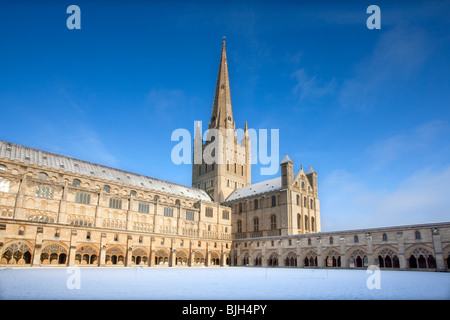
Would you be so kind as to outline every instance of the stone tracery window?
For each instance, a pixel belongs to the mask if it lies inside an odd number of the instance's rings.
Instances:
[[[11,244],[7,246],[4,250],[1,260],[1,264],[31,264],[31,253],[32,251],[28,245],[20,241]]]
[[[124,253],[122,249],[116,246],[114,246],[108,249],[107,248],[105,260],[107,265],[114,265],[118,264],[119,265],[123,265],[124,263]]]
[[[434,256],[431,251],[423,247],[419,247],[415,249],[411,252],[411,253],[408,260],[409,264],[409,267],[413,269],[419,268],[420,269],[432,269],[436,268],[436,261]]]
[[[75,263],[80,264],[96,264],[98,260],[98,249],[97,249],[90,245],[83,245],[77,248],[75,255]]]
[[[52,243],[43,248],[41,252],[40,260],[41,264],[65,264],[67,261],[67,249],[62,245],[58,243]]]

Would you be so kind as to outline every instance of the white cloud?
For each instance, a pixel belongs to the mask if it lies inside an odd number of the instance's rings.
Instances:
[[[428,168],[415,172],[401,182],[392,190],[382,189],[344,170],[336,170],[323,180],[321,190],[321,211],[322,231],[328,231],[348,229],[365,228],[446,221],[450,221],[450,183],[450,165],[439,170]]]
[[[388,165],[399,159],[407,155],[409,155],[416,158],[418,153],[425,154],[429,153],[432,154],[436,152],[436,145],[435,140],[445,133],[449,131],[449,127],[447,122],[440,120],[433,120],[420,125],[408,131],[403,132],[385,139],[380,140],[368,146],[363,157],[370,162],[372,170],[378,170],[383,169]]]
[[[332,93],[335,89],[336,85],[334,79],[329,82],[325,82],[321,80],[314,76],[308,76],[304,68],[301,68],[293,73],[292,76],[296,79],[296,84],[292,92],[298,97],[300,103],[309,101],[313,101],[317,99],[325,96]]]
[[[430,56],[433,49],[431,41],[424,31],[410,26],[397,26],[394,28],[383,32],[375,46],[373,53],[358,63],[355,67],[354,76],[343,83],[340,90],[340,103],[343,107],[350,108],[360,111],[370,111],[381,104],[385,96],[391,96],[396,94],[396,88],[401,88],[402,84],[408,83],[421,68]]]

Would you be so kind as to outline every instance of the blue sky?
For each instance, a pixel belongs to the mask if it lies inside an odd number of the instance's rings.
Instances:
[[[125,1],[1,1],[0,6],[0,109],[3,116],[0,139],[186,185],[191,184],[191,166],[171,163],[171,151],[176,143],[170,140],[173,129],[184,128],[194,132],[194,121],[201,120],[206,125],[210,118],[223,36],[225,36],[234,116],[237,127],[243,128],[245,120],[251,129],[280,129],[279,160],[287,153],[294,163],[294,171],[312,165],[318,176],[323,231],[443,221],[450,221],[450,61],[450,2],[446,1],[220,1]],[[366,27],[367,7],[375,3],[381,8],[381,30],[370,30]],[[81,10],[81,30],[70,30],[66,28],[67,6],[77,4]],[[256,164],[253,168],[252,182],[272,178],[260,175]]]

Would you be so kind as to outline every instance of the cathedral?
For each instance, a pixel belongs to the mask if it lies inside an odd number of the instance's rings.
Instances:
[[[247,266],[315,268],[366,268],[371,265],[389,269],[408,270],[448,271],[450,264],[450,222],[330,232],[321,232],[320,202],[318,196],[318,175],[313,168],[294,170],[294,164],[286,153],[280,164],[281,176],[251,184],[251,143],[246,122],[242,140],[238,141],[232,109],[230,84],[224,40],[221,54],[211,116],[208,126],[208,137],[205,142],[198,127],[194,141],[192,172],[192,186],[185,186],[0,140],[0,266],[83,266],[208,267]]]

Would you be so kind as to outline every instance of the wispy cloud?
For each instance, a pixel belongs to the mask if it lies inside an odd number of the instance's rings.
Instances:
[[[296,84],[293,90],[294,95],[298,98],[299,103],[302,105],[305,103],[310,103],[316,100],[333,93],[336,87],[336,83],[334,79],[328,82],[323,81],[319,79],[315,76],[309,76],[303,67],[293,73],[292,76],[295,80]]]
[[[435,120],[424,123],[409,130],[375,142],[368,147],[363,157],[366,161],[370,163],[372,170],[380,170],[400,159],[404,161],[406,156],[407,157],[417,158],[417,154],[430,153],[435,153],[441,136],[448,133],[450,131],[449,124],[442,120]]]
[[[167,89],[163,88],[159,89],[155,89],[153,88],[146,94],[145,99],[145,106],[151,110],[159,116],[162,120],[170,122],[174,121],[174,115],[180,116],[181,113],[186,112],[192,107],[199,103],[199,99],[195,97],[188,95],[185,91],[178,89]]]
[[[448,221],[450,216],[450,186],[448,182],[450,178],[450,165],[439,170],[427,168],[415,172],[403,180],[392,190],[381,189],[344,170],[336,170],[323,180],[321,187],[321,209],[322,231],[327,231],[358,228],[376,227],[398,225]]]
[[[339,100],[341,105],[346,108],[352,108],[356,110],[365,112],[370,111],[377,107],[386,95],[395,95],[395,90],[411,80],[422,67],[430,56],[433,49],[431,42],[423,30],[411,26],[399,25],[381,35],[376,45],[372,54],[361,61],[355,67],[354,76],[344,81],[341,87]]]

